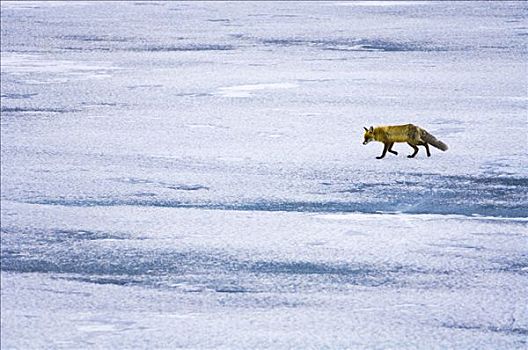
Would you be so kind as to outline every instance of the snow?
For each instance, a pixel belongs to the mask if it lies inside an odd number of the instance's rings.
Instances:
[[[85,2],[2,2],[1,181],[1,348],[432,348],[526,348],[528,313],[524,300],[528,289],[528,216],[526,36],[528,6],[523,2]],[[400,153],[377,160],[383,145],[374,142],[362,146],[364,126],[416,123],[450,146],[446,153],[432,147],[429,159],[422,148],[415,159],[405,157],[413,150],[403,143],[393,146]]]
[[[225,97],[250,97],[254,94],[251,92],[262,90],[285,89],[289,89],[298,87],[298,85],[290,83],[269,83],[265,84],[241,85],[238,86],[222,87],[219,88],[218,95]]]

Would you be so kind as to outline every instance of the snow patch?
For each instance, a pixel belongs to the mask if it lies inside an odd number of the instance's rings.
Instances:
[[[299,85],[291,83],[264,83],[262,84],[241,85],[226,87],[220,87],[215,95],[226,97],[249,97],[253,96],[252,92],[264,90],[288,89],[297,88]]]
[[[60,83],[67,82],[73,80],[101,79],[113,77],[110,72],[120,69],[107,62],[100,61],[92,63],[81,62],[70,60],[60,60],[50,59],[37,55],[10,53],[2,53],[1,58],[2,63],[1,68],[1,73],[6,74],[23,75],[34,74],[47,74],[45,78],[39,77],[36,79],[26,79],[25,82],[32,84],[38,84],[51,82]]]

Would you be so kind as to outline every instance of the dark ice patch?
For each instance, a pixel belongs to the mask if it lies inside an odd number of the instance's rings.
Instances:
[[[100,231],[76,230],[53,230],[46,234],[48,241],[56,240],[60,242],[64,241],[81,240],[86,240],[90,241],[111,239],[116,240],[121,240],[129,238],[129,236],[122,234],[118,235]]]
[[[113,276],[109,277],[103,276],[92,276],[82,277],[75,276],[71,277],[64,277],[65,280],[98,284],[101,285],[108,285],[127,286],[138,285],[143,284],[143,280],[135,278],[130,278],[130,276]]]
[[[67,46],[65,47],[61,47],[62,50],[73,51],[88,51],[92,52],[99,51],[110,51],[113,49],[109,47],[100,47],[102,46],[96,47],[79,47]]]
[[[504,204],[499,205],[471,203],[455,203],[456,196],[450,196],[441,200],[435,200],[432,196],[422,195],[420,201],[416,202],[416,193],[410,194],[395,194],[383,201],[345,201],[341,202],[309,201],[274,201],[270,200],[235,202],[189,202],[171,199],[144,199],[138,198],[92,199],[78,198],[62,199],[52,198],[29,200],[28,203],[50,205],[56,205],[78,207],[111,206],[137,206],[175,208],[188,208],[218,210],[284,212],[331,213],[349,213],[354,212],[371,214],[378,213],[439,214],[449,215],[453,214],[471,216],[477,215],[516,218],[525,218],[526,208],[523,204]]]
[[[128,50],[138,52],[183,52],[188,51],[192,52],[207,51],[224,51],[235,50],[236,48],[235,46],[226,44],[189,44],[187,45],[149,45],[141,47],[131,48]]]
[[[249,271],[261,273],[286,274],[315,275],[335,275],[362,276],[373,275],[380,271],[370,266],[354,266],[343,264],[342,265],[322,263],[305,262],[301,261],[286,262],[274,261],[260,261],[249,264]]]
[[[71,244],[76,242],[74,241],[88,241],[105,240],[109,239],[116,240],[130,239],[130,235],[124,234],[110,233],[101,231],[79,230],[48,229],[46,230],[30,229],[32,230],[24,229],[7,228],[3,227],[1,231],[2,235],[2,242],[6,243],[9,242],[12,237],[16,237],[21,234],[24,239],[40,243],[66,243]]]
[[[227,285],[225,286],[217,286],[213,287],[214,290],[219,293],[247,293],[251,291],[243,287],[235,285]]]
[[[499,260],[494,260],[491,262],[497,266],[493,270],[493,271],[505,273],[511,273],[515,274],[528,275],[528,255],[519,255],[521,256],[506,257]]]
[[[161,187],[173,190],[187,191],[208,190],[209,187],[199,184],[193,184],[171,183],[166,182],[153,180],[136,178],[116,178],[118,179],[113,179],[114,181],[127,183],[137,185],[147,185]]]
[[[132,4],[135,6],[163,6],[166,4],[154,1],[145,1],[143,2],[136,2]]]
[[[114,107],[118,106],[119,107],[124,107],[128,105],[124,103],[110,102],[81,102],[81,105],[88,107],[97,107],[101,106],[105,107],[107,106]]]
[[[520,190],[528,191],[528,178],[510,177],[489,177],[467,176],[450,176],[446,178],[452,182],[459,182],[463,183],[468,182],[478,186],[496,186]]]
[[[428,244],[431,246],[440,248],[445,249],[469,250],[478,251],[485,250],[486,248],[482,246],[473,245],[469,244],[457,243],[450,243],[440,244],[434,243],[436,244]]]
[[[178,93],[173,96],[186,97],[207,97],[214,96],[210,93]]]
[[[225,251],[201,250],[178,251],[176,247],[151,247],[143,245],[139,248],[130,242],[136,237],[124,234],[82,230],[72,230],[28,231],[13,229],[7,232],[3,229],[2,236],[1,270],[22,273],[30,272],[51,273],[60,278],[74,278],[79,281],[98,284],[112,284],[121,286],[138,285],[159,288],[175,288],[186,292],[190,285],[193,292],[207,290],[227,294],[238,293],[242,294],[275,291],[291,292],[301,290],[336,289],[347,288],[352,285],[369,287],[392,286],[403,286],[430,288],[441,288],[451,283],[449,272],[396,263],[368,263],[351,261],[345,262],[263,259],[241,259]],[[101,244],[101,240],[107,238],[120,239],[116,242]],[[427,280],[421,283],[420,278]]]
[[[130,250],[101,249],[87,246],[86,248],[73,250],[69,247],[51,252],[44,250],[34,250],[29,255],[1,254],[2,270],[22,273],[33,272],[58,274],[60,278],[98,284],[110,284],[122,286],[139,285],[167,288],[182,288],[188,290],[185,286],[194,286],[191,291],[213,290],[219,293],[254,293],[273,290],[296,290],[304,288],[318,288],[319,283],[324,282],[328,288],[340,288],[345,285],[359,285],[372,287],[397,283],[398,274],[408,272],[398,267],[366,265],[355,265],[293,261],[246,261],[227,256],[221,253],[207,252],[190,252]],[[265,281],[274,281],[271,285]]]
[[[2,98],[13,99],[29,99],[34,96],[38,95],[38,93],[2,93],[1,96]]]
[[[28,107],[17,107],[1,106],[1,112],[4,113],[60,113],[64,113],[77,112],[80,111],[76,109],[58,108],[50,108]]]
[[[164,86],[160,84],[144,84],[142,85],[136,85],[126,86],[127,88],[132,90],[137,89],[141,89],[146,88],[144,89],[155,88],[160,88]]]
[[[3,271],[77,274],[81,276],[96,276],[102,278],[125,276],[164,276],[168,274],[180,275],[184,273],[192,274],[215,269],[229,269],[229,261],[225,258],[212,253],[179,252],[171,251],[154,251],[130,249],[123,249],[117,250],[100,246],[93,246],[85,245],[85,249],[78,249],[72,250],[70,245],[62,247],[58,247],[51,250],[49,246],[28,246],[32,253],[22,256],[11,254],[2,254],[1,267]],[[27,240],[26,244],[32,243]]]
[[[273,15],[270,17],[275,18],[292,18],[301,17],[301,15],[285,14],[281,14],[277,15]]]
[[[420,51],[422,52],[435,51],[446,51],[447,49],[443,47],[429,43],[423,42],[401,42],[378,39],[309,39],[287,38],[262,39],[259,41],[265,45],[270,45],[286,47],[295,46],[303,46],[317,48],[322,50],[337,51],[370,51],[393,52]]]
[[[181,184],[179,185],[167,185],[167,188],[175,190],[186,191],[195,191],[203,189],[208,190],[206,189],[210,189],[208,187],[201,185],[189,185]]]
[[[505,334],[512,335],[517,335],[528,336],[528,328],[520,327],[513,325],[504,326],[488,325],[473,324],[465,323],[445,323],[441,325],[447,328],[463,330],[485,332],[500,333]]]
[[[135,195],[133,196],[140,197],[153,197],[157,196],[157,193],[151,192],[138,192],[133,194]]]
[[[83,34],[79,34],[77,35],[67,35],[56,37],[59,39],[71,41],[88,42],[127,42],[136,40],[135,38],[129,37],[104,36],[91,35]]]
[[[528,178],[523,177],[487,176],[445,176],[437,174],[413,173],[394,173],[395,180],[391,182],[378,182],[360,181],[356,179],[319,182],[316,188],[310,188],[307,199],[285,198],[281,199],[271,198],[260,198],[237,200],[193,200],[168,193],[162,189],[186,191],[209,190],[208,186],[194,183],[173,183],[155,180],[128,178],[114,180],[144,186],[153,186],[159,188],[160,196],[149,198],[130,197],[126,195],[111,197],[46,197],[26,199],[29,203],[80,207],[87,206],[136,206],[246,211],[336,213],[342,212],[381,213],[436,214],[514,218],[525,219],[528,206]],[[311,197],[314,192],[319,196],[316,200]]]

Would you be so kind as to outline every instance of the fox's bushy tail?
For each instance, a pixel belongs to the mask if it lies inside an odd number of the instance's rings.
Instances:
[[[433,135],[424,130],[423,132],[422,139],[429,144],[443,151],[446,151],[448,148],[448,146],[443,142],[434,137]]]

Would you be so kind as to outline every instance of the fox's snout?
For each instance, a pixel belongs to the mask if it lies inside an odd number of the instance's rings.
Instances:
[[[363,145],[366,145],[372,141],[372,140],[370,137],[369,139],[365,139],[363,143]]]

